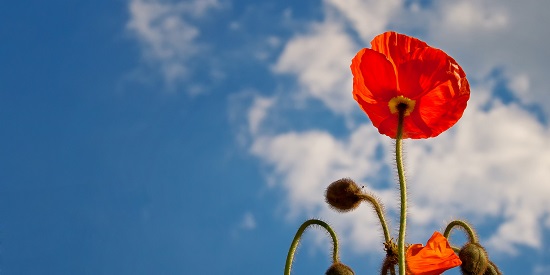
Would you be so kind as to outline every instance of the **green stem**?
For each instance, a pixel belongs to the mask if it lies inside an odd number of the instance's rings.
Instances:
[[[453,228],[457,226],[461,228],[467,233],[468,239],[470,243],[478,243],[478,240],[477,235],[473,229],[467,222],[460,220],[454,220],[448,224],[443,234],[445,238],[449,239],[450,234]]]
[[[405,245],[406,223],[407,202],[406,181],[404,171],[403,159],[402,154],[403,124],[405,109],[403,108],[399,108],[399,114],[397,131],[396,140],[396,163],[399,181],[401,209],[400,212],[400,225],[398,241],[399,275],[405,275],[406,271],[405,252]]]
[[[391,237],[388,228],[386,220],[385,221],[384,210],[383,205],[374,196],[367,194],[362,194],[361,197],[362,200],[367,201],[371,204],[375,211],[379,219],[383,232],[386,244],[387,243],[391,242]]]
[[[329,225],[325,222],[320,220],[315,219],[311,219],[306,221],[301,225],[296,234],[292,242],[287,255],[284,274],[286,275],[290,275],[291,268],[295,253],[301,237],[306,228],[311,225],[318,225],[322,227],[328,231],[332,238],[333,244],[333,248],[332,259],[333,263],[339,262],[338,246],[338,242],[337,237],[335,233]]]

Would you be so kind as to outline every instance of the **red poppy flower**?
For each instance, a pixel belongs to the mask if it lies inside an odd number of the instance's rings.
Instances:
[[[409,247],[406,253],[407,274],[422,275],[438,275],[451,268],[461,265],[462,263],[458,256],[457,256],[445,237],[437,231],[432,236],[428,241],[425,247],[420,244],[415,244]]]
[[[441,50],[429,46],[424,42],[415,38],[393,32],[386,32],[375,37],[371,43],[372,49],[365,48],[359,51],[352,61],[351,68],[353,75],[353,96],[381,134],[396,138],[397,133],[398,115],[397,106],[403,104],[407,106],[405,113],[403,129],[403,138],[417,139],[422,138],[435,137],[455,124],[463,113],[470,95],[469,85],[465,73],[454,59]]]

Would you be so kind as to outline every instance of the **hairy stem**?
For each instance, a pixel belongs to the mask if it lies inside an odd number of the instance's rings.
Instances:
[[[303,233],[307,228],[308,226],[313,225],[318,225],[322,227],[329,232],[332,238],[333,246],[332,260],[334,264],[335,263],[339,262],[338,246],[338,242],[337,237],[335,233],[332,229],[326,222],[316,219],[311,219],[306,221],[301,225],[296,234],[292,242],[287,255],[284,273],[286,275],[290,275],[292,264],[296,250],[300,240]]]
[[[399,108],[399,114],[398,125],[396,139],[396,149],[395,153],[397,170],[398,174],[400,193],[400,201],[401,205],[400,214],[400,225],[399,232],[398,241],[399,275],[405,275],[406,271],[405,252],[405,245],[406,223],[407,201],[406,181],[404,172],[404,168],[402,152],[403,150],[402,146],[403,132],[403,123],[404,119],[405,109]]]
[[[367,194],[361,194],[361,199],[370,203],[374,209],[379,219],[383,232],[386,243],[390,243],[391,239],[390,233],[388,228],[384,213],[384,208],[382,204],[374,196]]]
[[[460,220],[454,220],[448,224],[443,234],[445,238],[449,239],[450,234],[453,228],[458,226],[466,232],[470,243],[478,243],[478,240],[477,235],[473,229],[467,222]]]

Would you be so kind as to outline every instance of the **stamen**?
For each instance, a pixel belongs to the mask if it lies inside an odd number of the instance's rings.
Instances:
[[[414,109],[416,101],[400,95],[391,99],[388,104],[389,109],[392,114],[396,114],[400,111],[404,111],[404,116],[408,116]]]

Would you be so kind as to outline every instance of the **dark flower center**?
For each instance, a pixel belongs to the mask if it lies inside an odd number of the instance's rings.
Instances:
[[[400,95],[393,98],[388,102],[388,106],[392,114],[395,114],[400,112],[404,112],[404,116],[408,116],[414,109],[416,101]]]

